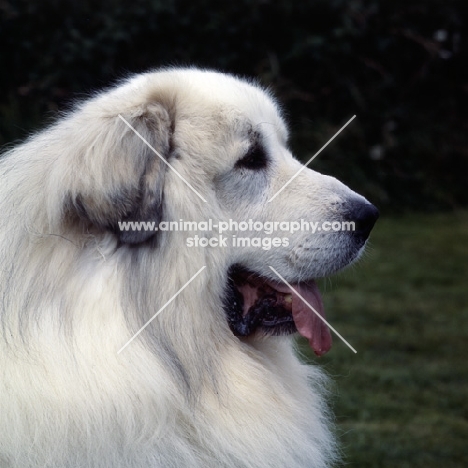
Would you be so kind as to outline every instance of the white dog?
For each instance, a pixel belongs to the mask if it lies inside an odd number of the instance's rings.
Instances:
[[[273,198],[302,167],[287,149],[287,130],[274,100],[256,85],[223,74],[192,69],[172,69],[140,75],[83,103],[48,129],[6,153],[0,161],[0,462],[1,468],[319,468],[331,466],[337,457],[323,394],[323,375],[319,369],[301,364],[293,351],[293,335],[297,331],[307,337],[316,354],[323,354],[332,346],[328,327],[282,280],[286,281],[320,314],[324,312],[314,278],[333,273],[359,257],[378,214],[374,206],[336,180],[306,169]],[[194,232],[122,228],[124,222],[206,222],[210,220],[239,229],[221,239],[217,233],[199,232],[198,239],[218,238],[206,247],[194,245]],[[355,221],[355,231],[283,232],[282,225],[300,220],[323,222]],[[268,244],[266,233],[243,228],[247,222],[273,223]]]

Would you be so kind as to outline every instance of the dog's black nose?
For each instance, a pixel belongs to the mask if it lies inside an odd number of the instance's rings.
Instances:
[[[347,205],[347,220],[355,222],[353,234],[356,239],[363,242],[367,239],[373,227],[379,216],[379,212],[375,206],[368,202],[354,201]]]

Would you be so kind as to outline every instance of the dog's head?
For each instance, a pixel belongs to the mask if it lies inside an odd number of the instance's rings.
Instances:
[[[322,354],[330,348],[331,340],[328,328],[318,316],[324,314],[321,299],[314,279],[334,273],[359,257],[378,215],[374,206],[337,180],[303,167],[288,150],[288,132],[278,106],[269,94],[255,85],[224,74],[189,69],[166,71],[141,75],[83,105],[73,127],[82,129],[69,144],[79,149],[74,170],[67,175],[64,211],[71,226],[94,236],[116,239],[116,248],[161,255],[167,249],[179,249],[179,254],[206,263],[216,263],[216,272],[224,271],[223,299],[226,318],[234,334],[241,336],[272,335],[299,332],[308,338],[316,354]],[[122,229],[122,223],[135,222],[206,222],[212,219],[213,231],[186,232],[146,229],[141,225]],[[67,174],[66,168],[62,167],[59,174]]]

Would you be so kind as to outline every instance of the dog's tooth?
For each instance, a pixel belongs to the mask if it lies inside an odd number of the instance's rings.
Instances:
[[[284,301],[289,304],[292,303],[292,294],[286,294],[284,297]]]

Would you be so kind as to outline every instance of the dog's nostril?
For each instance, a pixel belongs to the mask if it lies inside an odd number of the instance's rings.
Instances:
[[[370,203],[364,202],[352,202],[350,207],[348,204],[347,220],[355,222],[354,235],[364,240],[367,239],[373,227],[379,216],[379,212],[375,206]]]

